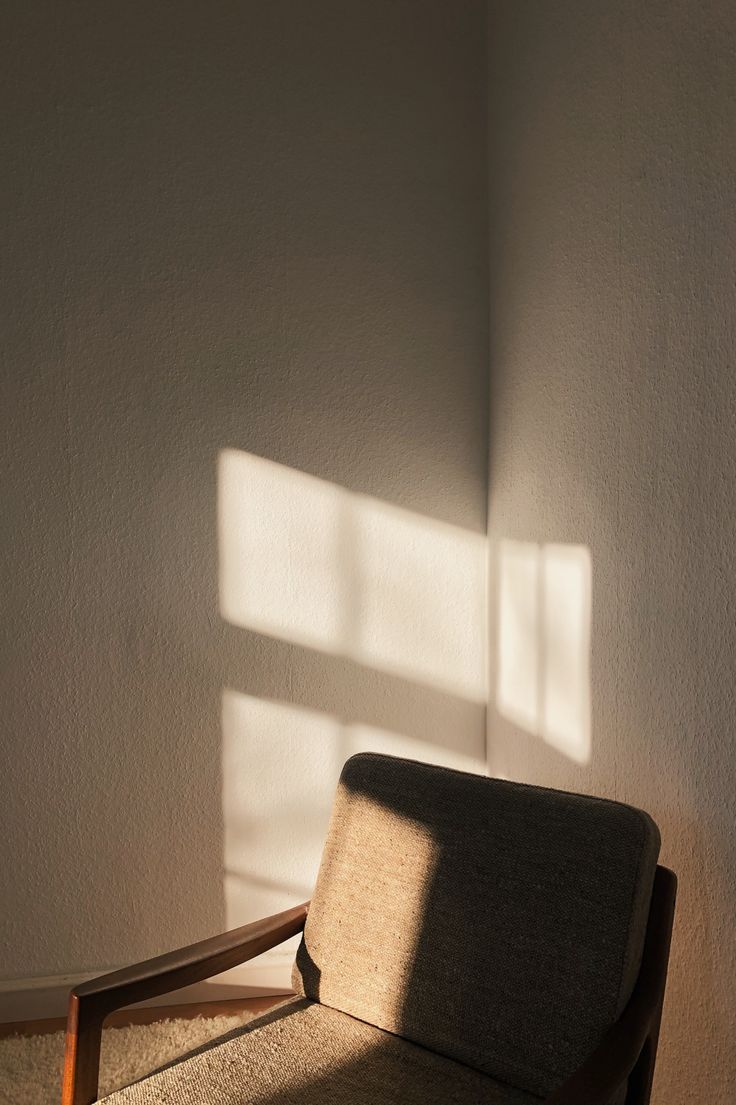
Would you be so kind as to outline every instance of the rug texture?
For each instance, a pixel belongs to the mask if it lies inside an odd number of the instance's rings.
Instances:
[[[101,1057],[100,1096],[108,1094],[148,1074],[167,1063],[253,1019],[254,1014],[246,1012],[236,1015],[211,1018],[177,1019],[120,1028],[104,1028]],[[64,1041],[64,1031],[41,1035],[0,1038],[0,1105],[59,1105]]]

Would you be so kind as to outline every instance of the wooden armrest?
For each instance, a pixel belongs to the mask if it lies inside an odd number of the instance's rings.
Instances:
[[[546,1099],[546,1105],[609,1105],[614,1094],[631,1075],[642,1057],[646,1060],[640,1077],[647,1085],[637,1086],[633,1096],[627,1096],[627,1102],[647,1101],[652,1074],[666,981],[677,882],[675,874],[666,868],[658,867],[656,872],[640,972],[632,995],[620,1018],[605,1035],[593,1052],[573,1074]]]
[[[309,902],[292,909],[91,980],[76,987],[70,993],[66,1033],[66,1045],[62,1086],[62,1105],[89,1105],[97,1099],[102,1022],[113,1010],[172,991],[213,976],[255,957],[301,931],[305,923]]]

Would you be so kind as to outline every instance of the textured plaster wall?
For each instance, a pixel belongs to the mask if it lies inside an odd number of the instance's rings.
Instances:
[[[0,192],[8,223],[4,248],[2,410],[3,476],[2,750],[0,980],[121,964],[204,935],[308,892],[339,760],[356,746],[375,745],[482,765],[486,706],[480,697],[343,649],[339,639],[324,649],[226,620],[219,576],[226,520],[217,513],[222,456],[259,457],[352,493],[407,512],[396,516],[425,536],[424,571],[431,565],[434,523],[441,532],[483,540],[486,509],[487,354],[484,4],[400,0],[270,0],[266,3],[18,3],[2,38],[5,120]],[[300,548],[319,549],[314,520],[306,516],[302,543],[292,525],[285,592],[300,595]],[[396,593],[375,587],[372,612],[384,628],[398,608]],[[262,866],[226,872],[226,848]],[[239,892],[227,900],[226,879],[241,880]],[[374,562],[396,563],[378,544]]]
[[[492,702],[489,712],[490,769],[514,778],[612,796],[648,808],[662,827],[663,860],[680,875],[680,895],[655,1097],[656,1102],[730,1104],[736,1097],[736,950],[735,718],[736,376],[734,369],[734,228],[736,30],[732,5],[726,1],[598,4],[505,0],[490,6],[491,176],[491,428],[490,487],[492,688],[497,667],[498,563],[503,541],[584,546],[589,550],[592,581],[590,762],[581,764],[505,717]]]

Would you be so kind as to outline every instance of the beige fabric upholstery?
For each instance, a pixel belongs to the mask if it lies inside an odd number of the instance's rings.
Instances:
[[[342,774],[320,872],[294,974],[295,987],[310,998],[406,1038],[529,1093],[544,1097],[576,1069],[622,1010],[638,973],[659,845],[658,829],[645,813],[614,802],[495,780],[383,756],[364,754],[349,759]]]
[[[110,1105],[540,1105],[537,1098],[499,1084],[477,1072],[336,1011],[302,1000],[291,1003],[232,1034],[223,1042],[104,1099]]]
[[[490,1105],[536,1105],[588,1056],[625,1005],[638,972],[659,844],[657,828],[645,813],[617,803],[494,780],[366,753],[350,759],[343,770],[318,880],[294,973],[295,984],[305,995],[181,1062],[105,1099],[112,1105]]]

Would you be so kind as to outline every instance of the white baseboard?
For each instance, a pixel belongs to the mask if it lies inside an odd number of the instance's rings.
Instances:
[[[213,978],[139,1004],[158,1007],[225,1000],[242,997],[289,993],[291,989],[290,979],[294,951],[282,953],[268,953]],[[81,982],[119,968],[110,967],[89,972],[0,981],[0,1023],[61,1017],[65,1016],[69,990]]]

